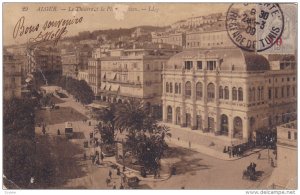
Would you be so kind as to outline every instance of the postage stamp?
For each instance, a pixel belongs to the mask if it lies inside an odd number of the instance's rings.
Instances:
[[[230,38],[236,46],[248,51],[255,51],[260,52],[271,48],[274,44],[278,42],[281,37],[284,29],[284,16],[282,10],[278,4],[263,3],[257,4],[240,3],[238,4],[233,4],[229,7],[226,18],[226,26],[228,34]]]

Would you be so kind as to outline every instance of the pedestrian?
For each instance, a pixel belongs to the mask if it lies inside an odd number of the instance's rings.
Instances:
[[[261,153],[259,151],[257,159],[260,159],[261,157]]]
[[[104,156],[101,151],[101,160],[103,163]]]
[[[231,158],[232,153],[231,148],[230,148],[228,152],[229,154],[229,158]]]
[[[111,181],[108,177],[106,180],[107,187]]]
[[[109,174],[110,180],[112,178],[112,174],[111,170],[109,170]]]

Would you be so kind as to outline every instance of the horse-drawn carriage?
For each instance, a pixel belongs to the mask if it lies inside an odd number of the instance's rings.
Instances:
[[[252,181],[256,181],[257,180],[256,169],[256,165],[255,163],[251,163],[247,168],[248,169],[244,170],[242,175],[242,179],[248,179]]]

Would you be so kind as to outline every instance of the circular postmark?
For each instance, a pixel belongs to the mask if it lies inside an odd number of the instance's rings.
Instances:
[[[243,49],[249,51],[255,51],[260,52],[268,49],[272,47],[280,38],[283,32],[284,26],[284,17],[281,9],[278,4],[274,3],[270,3],[248,4],[239,3],[237,4],[231,4],[228,10],[226,17],[226,27],[228,35],[234,44]]]

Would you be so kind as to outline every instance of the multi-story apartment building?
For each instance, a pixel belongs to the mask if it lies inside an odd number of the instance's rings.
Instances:
[[[56,48],[48,47],[40,47],[36,49],[35,48],[34,55],[35,61],[35,65],[36,71],[42,71],[42,72],[47,74],[58,73],[62,74],[62,67],[61,56],[59,52]]]
[[[63,50],[63,52],[61,52],[63,75],[75,78],[78,76],[78,71],[87,70],[88,68],[88,61],[92,56],[92,48],[87,45],[78,45],[78,46],[71,50]]]
[[[146,104],[157,117],[161,117],[161,107],[162,81],[161,72],[163,67],[170,56],[170,55],[180,51],[179,49],[158,47],[157,49],[146,49],[144,46],[144,49],[132,48],[134,49],[126,49],[112,50],[110,56],[101,58],[101,93],[100,91],[101,100],[105,101],[122,103],[129,98],[133,98],[141,100]]]
[[[276,167],[273,172],[269,181],[269,188],[278,189],[289,189],[287,190],[297,189],[297,156],[298,152],[297,147],[297,121],[294,121],[281,125],[277,127],[277,158]]]
[[[5,51],[3,55],[3,67],[4,75],[3,73],[4,80],[3,78],[4,84],[4,100],[9,100],[15,97],[20,98],[21,96],[21,62],[14,57],[13,54],[9,53]]]
[[[97,96],[100,91],[101,83],[101,60],[98,58],[92,58],[94,59],[90,59],[88,63],[88,83],[91,88],[96,96]]]
[[[259,132],[280,123],[288,121],[295,115],[296,107],[296,80],[295,61],[293,60],[286,62],[291,66],[282,66],[282,69],[275,69],[271,70],[269,61],[263,56],[253,53],[245,52],[238,48],[227,49],[187,50],[177,54],[169,59],[163,71],[163,121],[175,124],[185,127],[189,127],[194,130],[200,130],[226,136],[230,138],[236,138],[242,141],[255,136]]]
[[[82,70],[84,71],[78,71],[78,74],[77,79],[79,80],[83,80],[87,82],[88,84],[89,80],[89,72],[86,70]]]
[[[61,54],[62,64],[62,75],[64,76],[76,78],[76,77],[78,73],[78,62],[77,57],[75,53],[76,52],[66,52]]]
[[[180,46],[183,47],[186,45],[186,34],[183,32],[175,32],[171,33],[167,32],[152,32],[151,34],[152,38],[152,42],[155,43],[163,43],[167,44]]]

